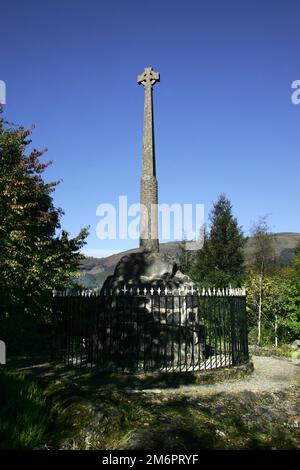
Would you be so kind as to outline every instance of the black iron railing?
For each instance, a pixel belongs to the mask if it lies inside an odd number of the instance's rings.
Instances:
[[[53,300],[54,337],[53,348],[54,359],[62,361],[67,365],[97,368],[101,370],[131,372],[164,371],[198,371],[226,367],[230,367],[248,362],[248,349],[246,315],[246,302],[243,290],[189,292],[185,294],[163,291],[129,291],[125,290],[99,294],[92,292],[77,293],[55,293]]]

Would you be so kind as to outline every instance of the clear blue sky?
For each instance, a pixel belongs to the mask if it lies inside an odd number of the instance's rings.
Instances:
[[[161,82],[154,88],[157,171],[160,202],[204,203],[206,215],[221,192],[225,192],[232,202],[235,214],[246,232],[259,215],[269,214],[272,230],[300,232],[299,208],[300,182],[300,107],[291,103],[291,82],[300,78],[300,3],[296,0],[185,1],[101,0],[14,0],[0,4],[1,46],[0,79],[5,80],[7,87],[6,119],[28,127],[37,124],[32,137],[36,148],[49,147],[47,157],[55,162],[45,175],[47,179],[63,179],[54,196],[55,204],[65,209],[62,226],[74,236],[82,226],[92,226],[85,253],[100,255],[109,250],[119,251],[136,245],[133,241],[100,241],[96,236],[96,206],[103,202],[117,203],[118,196],[127,194],[130,202],[138,202],[141,165],[143,107],[143,89],[136,84],[136,77],[149,65],[161,73]]]

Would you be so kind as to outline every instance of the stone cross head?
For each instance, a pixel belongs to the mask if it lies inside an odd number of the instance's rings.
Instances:
[[[138,76],[137,80],[138,84],[142,84],[145,87],[149,86],[152,87],[155,83],[160,81],[160,76],[158,72],[153,72],[155,71],[151,68],[153,67],[146,67],[143,73],[139,75]]]

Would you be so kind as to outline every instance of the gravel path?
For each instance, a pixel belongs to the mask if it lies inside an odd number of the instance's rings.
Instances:
[[[286,389],[291,385],[300,382],[300,360],[292,360],[283,358],[256,356],[252,357],[254,365],[254,372],[250,375],[240,380],[233,380],[210,385],[184,386],[175,389],[146,389],[142,391],[145,393],[163,393],[178,394],[178,392],[183,394],[200,393],[218,393],[222,392],[229,393],[236,393],[245,391],[258,392],[275,392]]]
[[[300,449],[300,411],[299,407],[300,389],[300,360],[295,360],[273,357],[252,356],[255,370],[251,375],[239,380],[234,379],[210,385],[186,385],[171,389],[147,389],[140,391],[153,415],[148,421],[134,430],[121,448],[126,449],[154,449],[158,447],[162,449],[187,449],[192,448],[205,449]]]

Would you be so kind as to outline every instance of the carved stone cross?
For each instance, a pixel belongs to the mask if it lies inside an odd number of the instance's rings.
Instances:
[[[161,80],[159,73],[153,71],[152,67],[146,67],[143,73],[138,76],[137,80],[138,84],[142,84],[145,90],[144,113],[143,145],[142,164],[142,173],[140,195],[141,210],[140,227],[140,248],[145,251],[155,252],[159,252],[158,231],[158,213],[157,209],[158,199],[158,190],[156,177],[155,154],[154,136],[153,113],[153,103],[152,88],[155,83]]]
[[[143,73],[139,75],[137,80],[138,84],[142,84],[145,87],[149,86],[153,86],[155,83],[160,81],[160,76],[158,72],[154,72],[152,68],[153,67],[146,67]]]

